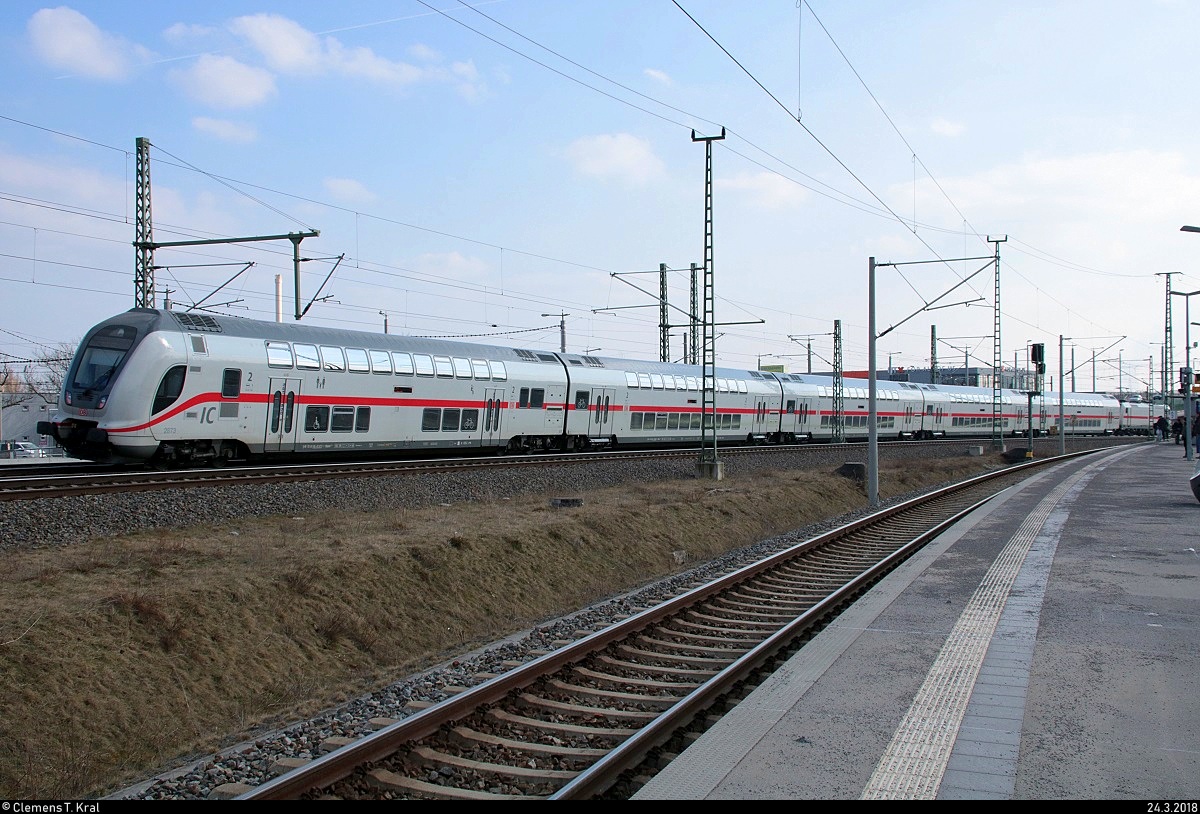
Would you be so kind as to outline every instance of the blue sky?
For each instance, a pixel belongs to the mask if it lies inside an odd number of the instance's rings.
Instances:
[[[783,364],[794,372],[830,366],[834,320],[841,320],[845,368],[867,367],[868,261],[909,263],[991,255],[987,236],[1007,235],[1001,247],[1001,356],[1024,366],[1028,342],[1043,342],[1056,373],[1059,335],[1072,338],[1078,388],[1097,388],[1143,387],[1151,364],[1160,378],[1167,271],[1176,290],[1200,290],[1200,236],[1178,227],[1200,222],[1196,46],[1200,5],[1193,2],[829,2],[697,0],[496,0],[468,6],[457,2],[77,2],[61,6],[6,0],[0,14],[0,361],[30,359],[133,305],[135,139],[150,139],[154,238],[160,242],[320,231],[302,243],[301,305],[305,322],[382,332],[385,316],[391,333],[466,337],[523,347],[555,348],[565,320],[568,350],[652,360],[658,356],[658,267],[668,265],[672,323],[684,322],[691,264],[704,262],[704,146],[691,136],[727,135],[713,144],[713,268],[719,365]],[[876,312],[879,338],[880,365],[927,367],[934,326],[940,365],[991,362],[994,276],[990,267],[938,300],[984,262],[960,261],[879,269]],[[158,250],[157,296],[240,316],[275,319],[277,277],[281,277],[283,320],[294,321],[291,243],[282,241]],[[1175,367],[1185,357],[1185,297],[1174,297]],[[683,354],[683,328],[675,328],[671,356]]]

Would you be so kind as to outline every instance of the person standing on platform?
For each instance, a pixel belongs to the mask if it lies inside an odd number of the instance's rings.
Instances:
[[[1155,423],[1155,435],[1156,441],[1163,441],[1166,439],[1169,426],[1165,416],[1160,415]]]

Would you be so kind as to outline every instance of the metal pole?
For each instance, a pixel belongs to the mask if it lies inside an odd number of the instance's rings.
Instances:
[[[869,389],[869,405],[868,431],[869,439],[868,462],[868,498],[870,508],[877,508],[879,504],[878,461],[878,431],[876,419],[877,412],[876,335],[876,304],[875,280],[876,260],[872,255],[869,259],[869,278],[868,282],[869,302],[869,318],[868,322],[869,342],[868,367]]]
[[[1194,420],[1192,401],[1192,373],[1190,357],[1191,346],[1190,339],[1190,293],[1185,298],[1185,316],[1186,368],[1187,366],[1185,401],[1185,435],[1184,442],[1186,446],[1186,459],[1191,462],[1193,458],[1192,424]]]
[[[1065,455],[1066,451],[1065,444],[1064,398],[1064,379],[1063,360],[1064,338],[1061,334],[1059,346],[1060,354],[1059,395],[1059,443],[1060,455]]]
[[[1033,425],[1032,402],[1034,391],[1027,391],[1028,399],[1028,440],[1026,458],[1031,459],[1034,457],[1033,444]]]

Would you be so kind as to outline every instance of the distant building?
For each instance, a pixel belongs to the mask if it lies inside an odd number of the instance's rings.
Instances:
[[[0,440],[13,441],[28,441],[40,447],[47,448],[56,446],[47,436],[39,435],[36,430],[37,422],[49,420],[54,408],[38,400],[32,399],[22,403],[9,405],[0,409]]]

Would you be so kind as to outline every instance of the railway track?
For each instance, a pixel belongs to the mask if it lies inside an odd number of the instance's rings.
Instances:
[[[365,477],[492,468],[506,468],[658,458],[676,460],[695,459],[699,451],[698,447],[668,450],[633,450],[535,455],[361,460],[352,462],[312,462],[160,471],[146,468],[117,468],[85,463],[27,466],[8,466],[0,469],[0,502],[94,494],[249,484],[285,483],[340,478]],[[822,455],[840,462],[855,454],[862,456],[863,445],[859,443],[836,444],[723,447],[721,455],[732,458],[739,456]],[[916,446],[963,448],[963,440],[920,441],[888,442],[879,444],[881,449],[911,450]],[[1097,438],[1096,445],[1111,444],[1114,440]]]
[[[922,496],[798,545],[596,631],[580,631],[580,637],[471,687],[451,688],[456,694],[243,794],[239,799],[551,799],[626,798],[678,745],[688,729],[698,727],[799,648],[853,600],[954,521],[1048,460],[1039,460]]]
[[[632,453],[587,453],[540,456],[461,458],[433,458],[206,468],[162,471],[149,469],[130,469],[94,467],[57,472],[48,467],[12,472],[0,472],[0,501],[25,500],[130,491],[250,484],[283,483],[340,478],[396,475],[409,473],[525,466],[550,463],[570,463],[627,458],[631,455],[667,457],[696,456],[695,451]]]

